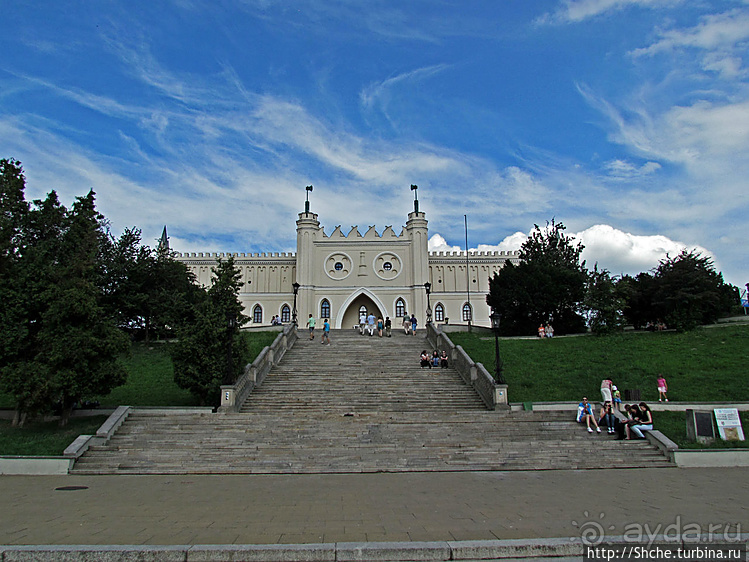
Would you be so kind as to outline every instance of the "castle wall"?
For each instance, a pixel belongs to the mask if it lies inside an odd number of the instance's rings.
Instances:
[[[177,259],[186,264],[203,287],[211,284],[211,271],[219,258],[226,259],[231,255],[242,274],[242,287],[239,297],[249,318],[268,324],[274,315],[290,317],[294,299],[292,283],[298,282],[300,287],[297,299],[299,325],[304,326],[310,313],[318,319],[328,310],[332,327],[349,328],[358,322],[359,308],[363,307],[376,316],[391,317],[394,327],[400,327],[402,321],[395,317],[400,310],[416,314],[420,326],[426,322],[427,300],[424,283],[431,283],[430,305],[438,322],[448,319],[451,324],[463,323],[463,307],[470,301],[474,325],[488,326],[490,310],[486,303],[490,277],[508,260],[518,261],[517,252],[484,252],[468,253],[468,274],[466,274],[466,252],[427,252],[428,228],[424,213],[413,212],[399,235],[389,225],[380,232],[372,225],[362,235],[355,225],[345,234],[338,225],[328,237],[320,225],[316,213],[300,213],[297,223],[297,252],[244,254],[192,253],[177,254]]]

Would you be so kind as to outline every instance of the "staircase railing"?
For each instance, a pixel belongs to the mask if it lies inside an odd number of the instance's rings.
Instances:
[[[254,388],[261,385],[273,366],[277,365],[288,350],[292,348],[298,338],[297,334],[296,325],[292,323],[285,326],[282,332],[278,335],[270,346],[266,346],[252,363],[246,366],[244,371],[234,385],[221,385],[221,404],[218,411],[227,412],[238,412]]]
[[[482,363],[474,362],[461,346],[456,346],[444,332],[433,323],[427,323],[427,339],[434,349],[447,351],[452,367],[456,369],[467,385],[471,386],[490,410],[509,407],[508,396],[508,384],[497,384]]]

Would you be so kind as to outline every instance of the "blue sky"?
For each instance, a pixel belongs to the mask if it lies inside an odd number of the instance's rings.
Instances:
[[[411,184],[419,185],[420,206],[428,215],[434,250],[463,246],[464,214],[468,217],[470,247],[516,249],[534,225],[556,218],[586,246],[584,258],[614,273],[646,271],[684,247],[709,253],[728,281],[741,286],[749,280],[746,257],[749,165],[749,0],[409,0],[248,0],[201,2],[197,0],[119,1],[0,1],[5,24],[0,40],[0,156],[20,159],[27,174],[27,198],[38,198],[55,188],[66,205],[92,188],[116,235],[131,225],[142,229],[144,241],[153,245],[165,224],[177,251],[294,251],[296,214],[303,209],[306,185],[315,185],[310,204],[329,234],[336,225],[401,229],[412,206]]]

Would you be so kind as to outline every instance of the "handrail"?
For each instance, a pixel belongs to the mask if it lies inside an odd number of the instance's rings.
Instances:
[[[453,344],[447,334],[430,321],[427,325],[427,339],[435,349],[446,350],[450,358],[451,364],[458,372],[466,384],[470,385],[490,410],[509,407],[508,394],[508,384],[497,384],[484,366],[480,363],[474,362],[461,346]]]
[[[221,404],[218,411],[227,412],[238,412],[255,387],[260,386],[273,366],[277,365],[288,350],[292,348],[298,338],[295,324],[291,323],[285,326],[270,346],[266,346],[251,364],[247,365],[243,373],[233,385],[221,385]]]

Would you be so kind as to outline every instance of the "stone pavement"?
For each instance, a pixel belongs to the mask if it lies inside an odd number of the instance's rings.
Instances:
[[[0,476],[0,544],[137,545],[284,544],[349,542],[450,541],[576,537],[603,529],[608,537],[636,533],[695,532],[695,527],[718,538],[727,530],[730,536],[749,531],[749,468],[683,469],[578,470],[574,471],[338,474],[298,475],[80,476]],[[62,491],[57,488],[77,486],[88,488]]]

